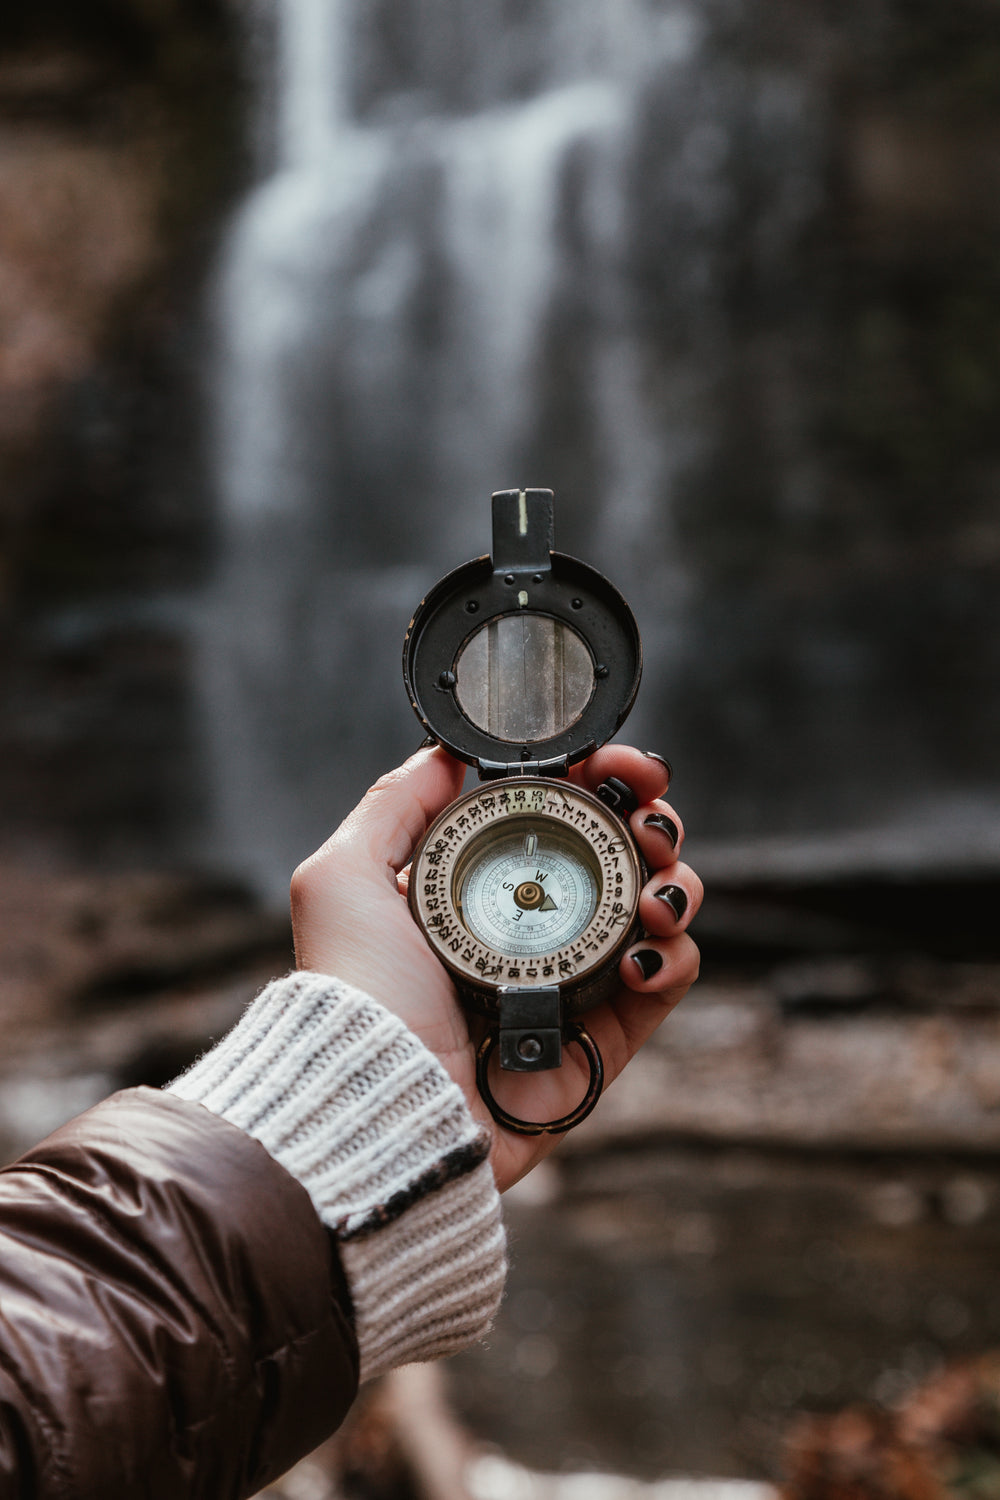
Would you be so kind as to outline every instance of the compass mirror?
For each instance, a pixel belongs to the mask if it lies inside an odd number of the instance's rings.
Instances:
[[[583,638],[566,623],[545,614],[528,611],[494,618],[474,633],[462,649],[456,664],[456,699],[463,713],[477,727],[500,741],[531,743],[548,740],[570,728],[581,716],[592,696],[595,683],[593,658]]]

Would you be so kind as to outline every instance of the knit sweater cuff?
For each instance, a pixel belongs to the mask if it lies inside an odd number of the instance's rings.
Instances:
[[[393,1015],[354,987],[323,975],[299,971],[269,985],[251,1005],[235,1028],[168,1088],[174,1095],[202,1104],[253,1136],[307,1189],[320,1216],[336,1237],[353,1297],[363,1381],[397,1365],[453,1353],[486,1333],[499,1302],[505,1272],[504,1241],[498,1197],[488,1160],[489,1136],[471,1117],[460,1090],[429,1050]]]

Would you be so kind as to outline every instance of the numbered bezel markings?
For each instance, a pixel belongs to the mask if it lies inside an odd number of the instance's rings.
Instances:
[[[570,784],[524,777],[488,784],[469,792],[453,804],[432,824],[412,865],[409,888],[410,905],[437,955],[458,978],[476,987],[570,985],[586,980],[598,969],[605,967],[628,940],[636,917],[642,875],[634,846],[620,823],[596,797]],[[552,821],[583,839],[599,869],[601,886],[595,910],[586,927],[570,942],[548,954],[517,955],[490,948],[470,931],[460,911],[456,888],[463,853],[492,826],[502,838],[507,819],[527,817]]]

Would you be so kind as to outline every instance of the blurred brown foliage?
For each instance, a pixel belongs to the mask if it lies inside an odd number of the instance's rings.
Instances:
[[[994,1351],[976,1359],[954,1363],[920,1385],[893,1411],[859,1405],[829,1416],[802,1417],[791,1430],[788,1446],[788,1479],[782,1491],[784,1500],[995,1500],[1000,1494],[1000,1354]]]

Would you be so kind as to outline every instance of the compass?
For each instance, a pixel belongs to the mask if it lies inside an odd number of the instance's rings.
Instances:
[[[579,1017],[618,989],[618,960],[640,933],[637,911],[646,871],[625,820],[634,803],[628,788],[611,779],[592,794],[567,780],[568,770],[613,735],[633,703],[641,671],[641,647],[635,621],[625,600],[597,570],[552,550],[553,496],[549,490],[511,490],[494,494],[492,554],[464,565],[443,579],[418,607],[404,645],[404,676],[413,707],[431,736],[478,772],[479,785],[464,793],[431,824],[413,858],[409,884],[410,910],[431,947],[452,975],[464,1006],[487,1019],[476,1070],[480,1092],[498,1123],[520,1133],[558,1132],[579,1123],[595,1105],[604,1079],[600,1053]],[[555,1121],[525,1121],[507,1112],[494,1096],[489,1069],[496,1052],[501,1070],[527,1073],[561,1066],[563,1043],[579,1043],[590,1063],[589,1085],[577,1109]]]

